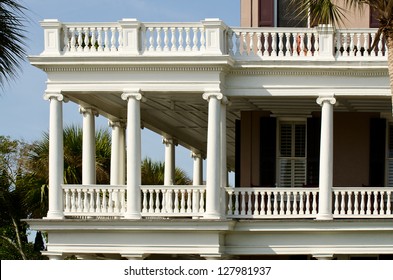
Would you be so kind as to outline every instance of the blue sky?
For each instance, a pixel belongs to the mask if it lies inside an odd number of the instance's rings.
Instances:
[[[19,0],[28,9],[29,21],[27,25],[27,51],[29,55],[37,55],[43,51],[43,30],[38,23],[44,19],[57,19],[63,22],[115,22],[124,18],[136,18],[141,21],[154,22],[194,22],[209,18],[220,18],[227,24],[231,26],[239,26],[240,20],[240,0]],[[46,88],[46,74],[32,66],[26,60],[22,66],[22,70],[19,74],[18,78],[6,85],[0,89],[0,135],[8,135],[15,139],[22,139],[28,141],[32,141],[40,139],[43,133],[48,131],[49,113],[49,103],[41,98]],[[142,133],[142,157],[148,156],[155,160],[164,160],[164,148],[161,142],[161,137],[145,129]],[[81,125],[82,119],[77,106],[68,102],[64,107],[64,125],[75,124]],[[191,177],[192,161],[188,150],[178,147],[176,151],[176,164],[185,169]],[[97,127],[107,127],[107,120],[101,117],[97,121]]]

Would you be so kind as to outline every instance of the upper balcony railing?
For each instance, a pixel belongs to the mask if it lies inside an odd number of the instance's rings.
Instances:
[[[143,23],[133,19],[125,19],[116,23],[62,23],[56,20],[46,20],[42,22],[45,33],[45,48],[42,55],[57,56],[192,56],[215,55],[228,55],[239,61],[278,60],[349,61],[387,61],[387,48],[383,37],[375,48],[370,50],[375,39],[376,29],[336,29],[330,26],[323,25],[313,28],[231,28],[218,19],[208,19],[195,23]]]

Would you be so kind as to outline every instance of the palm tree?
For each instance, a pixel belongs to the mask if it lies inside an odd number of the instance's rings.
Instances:
[[[344,0],[340,1],[326,0],[291,0],[291,5],[289,6],[297,5],[297,13],[302,15],[306,18],[310,18],[313,24],[329,24],[336,25],[342,22],[345,17],[345,10],[335,3],[339,2],[349,9],[357,9],[361,12],[364,6],[368,5],[377,17],[379,23],[379,27],[373,43],[370,50],[372,50],[378,43],[382,36],[386,42],[388,53],[388,68],[391,91],[392,99],[393,104],[393,0]]]
[[[142,162],[141,168],[142,182],[143,185],[164,185],[164,181],[165,163],[158,161],[154,162],[149,158],[145,158]],[[191,185],[191,180],[187,175],[185,171],[179,168],[175,168],[175,180],[174,185]]]
[[[33,218],[39,218],[45,216],[48,210],[48,200],[47,193],[49,178],[49,171],[48,167],[49,157],[49,134],[45,133],[42,140],[33,143],[30,149],[29,158],[25,168],[30,171],[31,180],[34,180],[34,184],[29,184],[36,186],[29,189],[25,196],[25,207],[29,207]],[[83,136],[81,128],[76,126],[64,127],[64,181],[68,184],[82,184],[82,142]],[[96,172],[97,184],[109,184],[110,176],[111,140],[111,134],[106,130],[98,130],[96,133]]]
[[[16,1],[12,0],[0,0],[0,85],[3,85],[4,81],[8,80],[16,75],[16,71],[20,66],[20,62],[26,55],[24,48],[26,45],[25,41],[26,37],[24,36],[25,8]]]

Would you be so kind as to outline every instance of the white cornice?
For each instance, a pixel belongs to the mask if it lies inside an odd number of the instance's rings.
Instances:
[[[225,68],[220,66],[45,66],[41,69],[46,72],[108,72],[165,72],[169,71],[180,72],[208,72],[206,71],[217,72],[224,71]]]
[[[382,69],[375,70],[366,68],[361,70],[357,69],[345,69],[341,70],[333,69],[332,70],[326,69],[312,69],[314,70],[306,69],[234,69],[228,72],[232,75],[261,76],[335,76],[358,77],[388,77],[388,70],[386,69],[380,70]]]

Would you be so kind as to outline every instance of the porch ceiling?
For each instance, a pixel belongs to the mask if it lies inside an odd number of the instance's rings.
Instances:
[[[208,109],[208,104],[202,97],[202,93],[192,92],[183,93],[177,92],[144,92],[145,101],[141,105],[141,111],[142,125],[164,136],[168,135],[176,138],[179,144],[189,149],[199,151],[204,155],[206,154]],[[316,97],[250,97],[240,96],[231,98],[227,113],[227,148],[228,164],[230,168],[234,168],[235,162],[235,121],[240,118],[240,111],[266,111],[278,116],[307,116],[314,112],[320,112],[320,107],[316,102]],[[99,109],[100,114],[110,119],[117,119],[126,120],[127,112],[126,101],[122,100],[120,92],[77,92],[65,93],[72,101],[84,106],[92,106]],[[338,96],[334,112],[368,112],[391,113],[391,102],[389,97],[371,97]]]

